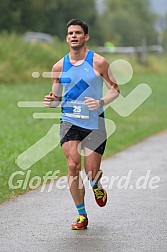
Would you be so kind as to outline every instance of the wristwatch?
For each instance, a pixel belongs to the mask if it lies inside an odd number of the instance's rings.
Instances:
[[[105,103],[103,99],[100,99],[99,102],[99,107],[103,107],[105,104]]]

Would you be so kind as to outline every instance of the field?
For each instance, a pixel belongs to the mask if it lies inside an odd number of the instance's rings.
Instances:
[[[34,108],[18,107],[18,101],[42,101],[45,94],[49,92],[51,88],[51,81],[40,79],[28,79],[28,75],[34,71],[33,67],[29,68],[26,61],[26,75],[22,68],[22,78],[20,71],[14,75],[9,74],[10,82],[7,77],[1,76],[0,90],[1,100],[0,98],[1,116],[1,122],[0,141],[1,145],[0,162],[0,203],[16,195],[23,193],[29,189],[33,189],[33,184],[30,188],[29,182],[34,176],[38,176],[42,179],[45,174],[49,171],[53,171],[60,170],[59,176],[67,174],[66,162],[59,145],[40,160],[26,170],[22,170],[16,163],[17,157],[35,143],[45,136],[50,129],[55,123],[59,124],[59,119],[33,119],[33,113],[44,112],[52,112],[56,113],[58,110],[43,108]],[[116,125],[116,131],[108,140],[107,146],[104,157],[105,158],[109,157],[133,144],[134,144],[155,133],[167,128],[167,104],[166,93],[167,89],[166,84],[166,74],[165,69],[166,59],[151,56],[147,66],[141,66],[135,63],[133,58],[127,59],[134,64],[134,73],[133,77],[129,83],[120,87],[122,95],[125,96],[135,88],[139,83],[146,83],[152,88],[152,95],[128,117],[121,117],[113,109],[108,108],[106,112],[106,117],[112,119]],[[35,69],[42,71],[49,71],[49,64],[41,66],[40,60],[36,58]],[[13,183],[18,189],[9,189],[8,181],[12,174],[17,171],[19,172],[13,180]],[[45,48],[43,58],[44,59],[51,49]],[[49,57],[48,61],[53,63],[53,57]],[[55,139],[50,139],[48,144],[52,144]],[[24,186],[25,177],[27,180],[27,186]],[[22,56],[24,51],[22,47],[22,52],[18,52]],[[11,58],[8,64],[12,64]],[[29,170],[30,176],[26,175]],[[4,64],[1,68],[5,69]],[[40,49],[35,45],[36,49]],[[36,182],[34,179],[34,186]]]

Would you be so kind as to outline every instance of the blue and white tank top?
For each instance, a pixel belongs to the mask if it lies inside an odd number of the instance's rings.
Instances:
[[[64,59],[63,64],[62,74],[60,78],[60,82],[64,88],[64,94],[61,106],[62,113],[61,120],[69,122],[77,126],[88,129],[95,129],[104,128],[104,123],[99,124],[99,115],[100,118],[104,117],[103,108],[100,108],[96,110],[89,110],[87,106],[84,103],[86,97],[90,97],[99,100],[103,95],[103,79],[99,76],[97,76],[93,68],[93,61],[94,51],[89,50],[86,57],[83,62],[79,65],[72,65],[69,59],[69,54],[65,55]],[[103,121],[105,120],[100,120],[100,122]]]

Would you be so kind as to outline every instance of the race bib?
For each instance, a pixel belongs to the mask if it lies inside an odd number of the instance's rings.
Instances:
[[[83,101],[70,101],[66,102],[63,106],[63,113],[64,115],[69,117],[85,119],[89,119],[89,110],[87,106],[85,105]]]

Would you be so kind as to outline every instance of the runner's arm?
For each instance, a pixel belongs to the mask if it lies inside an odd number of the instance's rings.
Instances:
[[[62,69],[61,65],[61,61],[60,61],[54,65],[52,69],[52,79],[53,83],[52,86],[52,90],[49,94],[44,97],[44,105],[47,107],[53,108],[57,107],[61,103],[62,97],[62,86],[59,81],[59,78],[61,74],[61,69]]]
[[[102,77],[108,89],[108,90],[104,96],[104,97],[100,98],[104,101],[104,106],[108,104],[114,100],[119,96],[119,90],[118,86],[109,66],[109,64],[104,58],[99,55],[96,54],[94,62],[94,69],[96,73]],[[96,100],[90,97],[85,97],[85,103],[88,107],[91,110],[95,110],[99,108],[100,106],[100,101],[98,100]]]
[[[119,96],[119,88],[113,75],[111,71],[111,69],[109,63],[104,59],[102,64],[101,67],[101,75],[103,78],[106,85],[108,89],[108,90],[102,99],[104,101],[104,105],[106,105],[113,101],[114,100]]]

